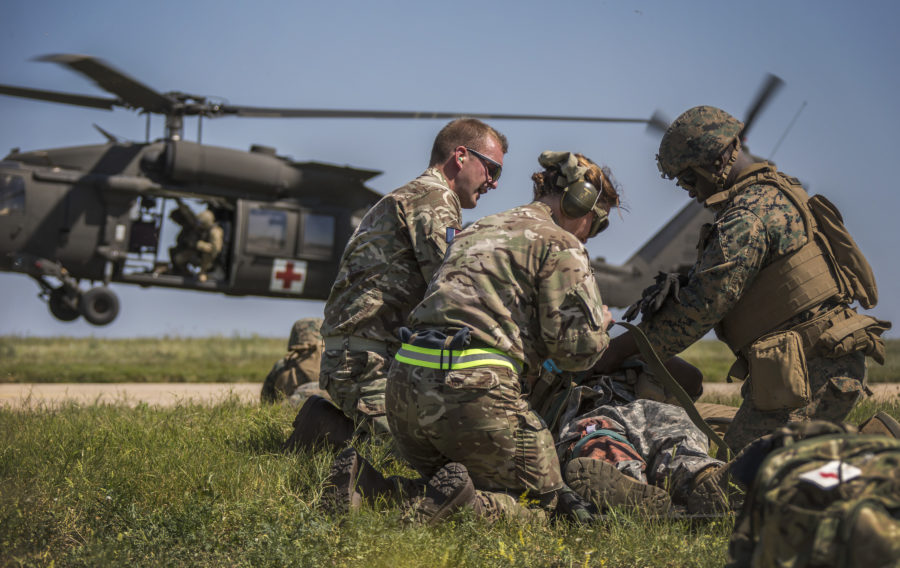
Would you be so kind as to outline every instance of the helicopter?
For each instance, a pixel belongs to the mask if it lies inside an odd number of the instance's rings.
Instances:
[[[121,306],[109,283],[164,287],[227,294],[325,300],[329,295],[345,245],[364,214],[382,196],[364,183],[382,172],[308,161],[298,162],[279,155],[274,148],[256,144],[247,151],[202,144],[184,139],[184,117],[198,117],[198,134],[203,120],[228,116],[262,118],[452,119],[465,116],[482,119],[634,123],[649,124],[652,119],[504,114],[280,108],[240,106],[211,101],[208,97],[175,91],[161,93],[97,58],[87,55],[61,54],[40,56],[36,60],[59,64],[88,78],[115,97],[100,97],[0,84],[0,94],[103,110],[119,107],[137,111],[147,116],[147,141],[124,142],[97,126],[107,143],[23,152],[16,148],[0,161],[0,271],[24,273],[36,281],[52,315],[63,322],[82,318],[94,325],[107,325],[116,319]],[[161,235],[170,222],[190,227],[198,217],[190,205],[208,208],[221,232],[222,247],[209,268],[175,262],[177,250],[163,251]],[[164,138],[149,141],[151,115],[165,117]],[[91,288],[82,289],[81,281],[90,281]]]

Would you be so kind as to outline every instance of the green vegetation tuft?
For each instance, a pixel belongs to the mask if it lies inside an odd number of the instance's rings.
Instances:
[[[273,364],[284,355],[286,340],[277,338],[245,337],[105,339],[87,338],[28,338],[3,335],[0,339],[0,382],[257,382],[261,383]],[[726,345],[716,341],[704,340],[688,348],[682,356],[703,371],[707,382],[719,382],[723,380],[734,359]],[[886,341],[886,364],[881,366],[869,360],[869,382],[900,382],[900,338]]]

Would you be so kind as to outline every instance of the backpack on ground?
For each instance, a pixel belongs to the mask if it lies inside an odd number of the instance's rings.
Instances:
[[[786,427],[748,447],[736,459],[737,470],[749,468],[740,461],[750,461],[749,470],[757,469],[729,544],[729,567],[811,567],[815,566],[872,568],[884,566],[900,566],[900,440],[880,435],[865,435],[844,431],[854,429],[821,422],[813,422]]]

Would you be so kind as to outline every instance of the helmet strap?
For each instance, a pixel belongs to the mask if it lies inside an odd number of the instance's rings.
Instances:
[[[734,136],[734,148],[722,167],[713,176],[713,180],[716,186],[720,190],[725,189],[725,185],[736,161],[741,148],[741,141],[739,136]]]

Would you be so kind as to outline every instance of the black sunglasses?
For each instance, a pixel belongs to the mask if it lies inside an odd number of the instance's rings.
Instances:
[[[502,170],[502,165],[477,151],[474,150],[468,147],[465,147],[467,151],[473,154],[480,159],[487,169],[487,170],[492,182],[497,182],[501,176]]]
[[[686,190],[693,191],[697,185],[698,177],[696,172],[692,168],[688,168],[680,172],[676,177],[676,184]]]

